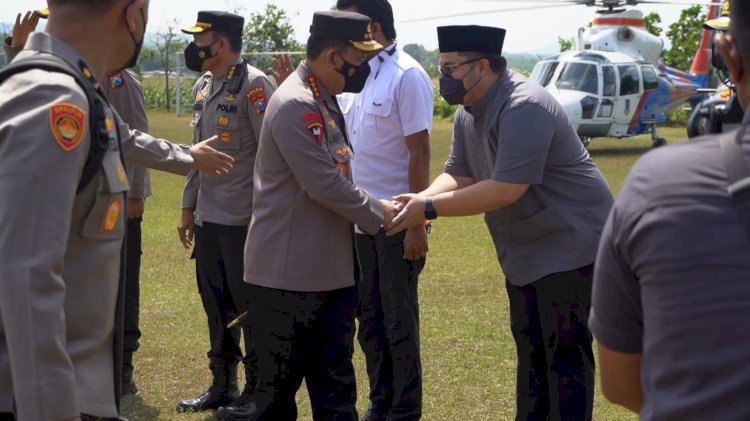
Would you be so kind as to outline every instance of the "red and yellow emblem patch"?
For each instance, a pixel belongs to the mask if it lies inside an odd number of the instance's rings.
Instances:
[[[119,217],[122,209],[121,199],[118,198],[111,202],[108,209],[103,225],[103,229],[106,233],[110,233],[114,231],[117,227],[119,221]]]
[[[322,146],[324,142],[325,136],[323,121],[323,119],[321,115],[317,113],[308,113],[303,116],[303,119],[306,124],[306,127],[312,136],[313,140],[318,146]]]
[[[83,138],[85,131],[86,113],[76,105],[68,103],[54,104],[50,109],[50,125],[52,133],[59,145],[67,152],[74,150],[80,143]]]
[[[260,115],[264,113],[267,107],[267,98],[266,93],[264,87],[260,86],[248,90],[247,94],[247,98],[253,105],[255,109],[256,113]]]

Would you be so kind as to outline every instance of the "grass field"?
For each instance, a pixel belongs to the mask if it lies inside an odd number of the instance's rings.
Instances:
[[[424,379],[424,421],[512,420],[514,415],[515,348],[509,328],[508,308],[503,279],[491,242],[481,217],[466,218],[443,218],[436,221],[432,232],[427,266],[420,279],[421,327]],[[194,268],[187,251],[178,243],[176,229],[180,213],[183,178],[158,172],[152,172],[154,197],[148,199],[144,218],[143,263],[141,279],[141,349],[136,355],[136,379],[141,390],[140,396],[125,399],[124,415],[132,420],[212,420],[213,414],[178,415],[173,408],[179,400],[193,397],[204,391],[210,382],[206,353],[208,345],[207,325],[195,283]],[[618,192],[628,171],[637,158],[649,149],[650,137],[628,139],[596,139],[589,150],[614,190]],[[151,112],[152,134],[179,142],[189,142],[191,135],[187,117],[177,118],[162,112]],[[433,176],[439,174],[449,150],[451,124],[445,121],[437,121],[434,127],[431,168]],[[610,404],[597,392],[595,420],[636,420],[636,416]],[[361,415],[366,407],[368,390],[362,355],[358,348],[355,357],[359,389],[358,407]],[[311,419],[305,388],[298,395],[300,420]],[[662,135],[673,141],[684,136],[684,129],[662,129]]]

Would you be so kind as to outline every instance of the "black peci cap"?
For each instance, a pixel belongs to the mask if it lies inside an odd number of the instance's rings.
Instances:
[[[233,35],[242,35],[244,27],[244,18],[240,16],[226,12],[216,11],[200,11],[195,26],[182,29],[182,32],[189,34],[197,34],[213,30],[227,33]]]
[[[364,15],[358,13],[341,11],[322,11],[320,12],[315,12],[310,30],[310,35],[318,37],[347,41],[358,50],[367,52],[376,51],[382,49],[382,45],[373,40],[371,25],[371,19]]]
[[[501,55],[505,36],[507,30],[501,28],[471,25],[466,26],[447,26],[437,27],[440,53],[453,52],[477,52],[489,54]]]

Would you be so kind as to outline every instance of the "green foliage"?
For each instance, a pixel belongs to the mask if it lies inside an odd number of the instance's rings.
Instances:
[[[446,119],[450,119],[452,120],[458,107],[453,105],[448,104],[445,100],[440,94],[439,88],[439,84],[435,81],[433,82],[434,88],[434,102],[433,115],[437,118]]]
[[[147,109],[157,109],[164,110],[169,109],[176,104],[176,87],[174,78],[170,78],[169,92],[167,94],[166,86],[162,77],[151,77],[147,76],[142,78],[142,83],[145,102]],[[182,110],[191,110],[193,105],[191,95],[191,89],[196,80],[190,78],[186,78],[181,81],[181,93],[180,98]],[[169,107],[166,106],[169,101]]]
[[[573,38],[565,38],[558,36],[558,41],[560,48],[560,53],[568,51],[573,50],[575,43],[575,39]]]
[[[430,76],[434,78],[439,77],[439,73],[437,69],[439,62],[439,50],[434,50],[430,51],[426,49],[420,44],[408,44],[403,46],[404,51],[418,61],[423,68],[427,71]]]
[[[679,19],[674,23],[670,25],[666,35],[672,43],[672,48],[665,54],[665,60],[667,65],[678,69],[689,69],[700,43],[704,31],[703,24],[707,17],[705,13],[702,13],[702,7],[697,5],[683,10]]]
[[[650,33],[656,36],[660,36],[663,30],[659,25],[662,21],[660,15],[656,12],[652,12],[644,18],[646,30]]]
[[[267,4],[263,12],[252,13],[247,21],[244,31],[243,37],[246,45],[245,52],[251,52],[300,51],[304,49],[303,45],[298,42],[294,39],[294,29],[285,10],[274,4]],[[257,68],[264,69],[271,66],[272,57],[268,56],[260,56],[254,62]]]

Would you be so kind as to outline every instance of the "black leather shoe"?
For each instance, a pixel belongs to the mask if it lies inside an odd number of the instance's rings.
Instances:
[[[238,391],[227,393],[212,386],[205,393],[194,399],[183,400],[177,404],[176,408],[177,412],[201,412],[211,410],[216,410],[221,407],[229,404],[238,398]]]
[[[361,421],[385,421],[386,417],[385,415],[381,415],[379,414],[371,408],[368,408],[368,409],[360,420]]]
[[[130,381],[128,382],[124,382],[121,386],[121,393],[123,397],[129,397],[138,395],[139,391],[139,390],[134,380],[130,379]]]
[[[237,399],[229,405],[219,408],[217,414],[217,418],[222,421],[252,421],[257,412],[255,399],[253,394],[243,392],[238,399]]]

